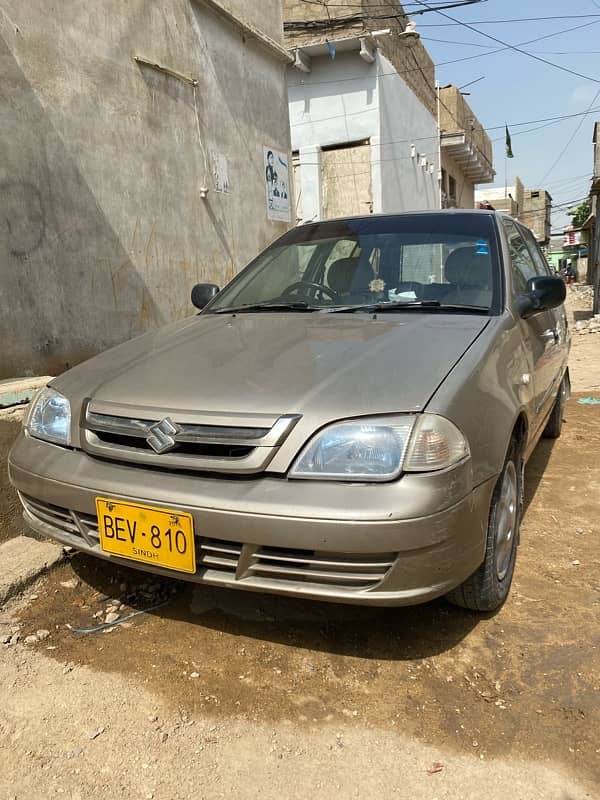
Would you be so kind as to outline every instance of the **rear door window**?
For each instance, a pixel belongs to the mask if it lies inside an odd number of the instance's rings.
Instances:
[[[519,228],[520,231],[525,241],[531,256],[538,275],[543,276],[547,276],[552,274],[544,256],[540,249],[538,244],[533,235],[527,228]]]
[[[513,294],[516,296],[527,292],[527,283],[530,278],[535,277],[539,274],[529,249],[527,246],[516,225],[512,220],[505,218],[503,222],[508,244],[511,260],[511,271]]]

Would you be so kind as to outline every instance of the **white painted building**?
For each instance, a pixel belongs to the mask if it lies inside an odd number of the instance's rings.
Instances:
[[[295,159],[295,196],[297,221],[307,221],[350,214],[406,211],[440,208],[439,174],[440,164],[438,125],[436,119],[399,75],[393,65],[379,50],[375,39],[366,36],[335,40],[335,59],[331,59],[327,43],[309,44],[293,50],[296,63],[288,68],[288,91],[292,148]]]

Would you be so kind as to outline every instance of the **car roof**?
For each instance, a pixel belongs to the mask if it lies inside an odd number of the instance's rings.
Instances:
[[[508,219],[518,223],[526,227],[522,222],[503,211],[492,209],[452,208],[445,209],[424,209],[412,211],[396,212],[392,213],[388,212],[382,212],[366,214],[341,216],[298,223],[298,227],[307,227],[312,225],[316,226],[324,223],[335,222],[342,222],[348,220],[366,220],[375,218],[380,219],[394,219],[403,217],[441,215],[448,216],[457,215],[490,216],[499,219]]]
[[[351,215],[347,215],[318,220],[311,220],[301,224],[305,225],[348,220],[371,219],[375,218],[384,219],[386,218],[391,219],[401,217],[435,215],[458,215],[501,216],[510,216],[497,210],[485,209],[457,208],[449,209],[424,209],[412,211],[394,212],[382,212],[367,214]]]

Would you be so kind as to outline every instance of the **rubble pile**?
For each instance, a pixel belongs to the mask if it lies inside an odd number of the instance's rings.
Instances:
[[[600,314],[596,314],[591,318],[587,320],[580,320],[575,323],[575,330],[580,335],[596,333],[600,332]]]
[[[573,291],[577,293],[580,298],[584,300],[586,299],[593,300],[594,290],[593,286],[589,284],[573,284],[571,287]]]

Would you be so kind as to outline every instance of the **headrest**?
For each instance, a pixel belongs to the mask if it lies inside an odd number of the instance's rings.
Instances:
[[[491,284],[491,263],[488,253],[479,253],[476,246],[458,248],[451,252],[445,262],[444,270],[446,280],[450,283],[465,288],[489,288]]]
[[[344,294],[349,293],[353,282],[360,259],[357,257],[347,257],[336,260],[330,264],[327,276],[327,280],[329,287],[339,294]]]

